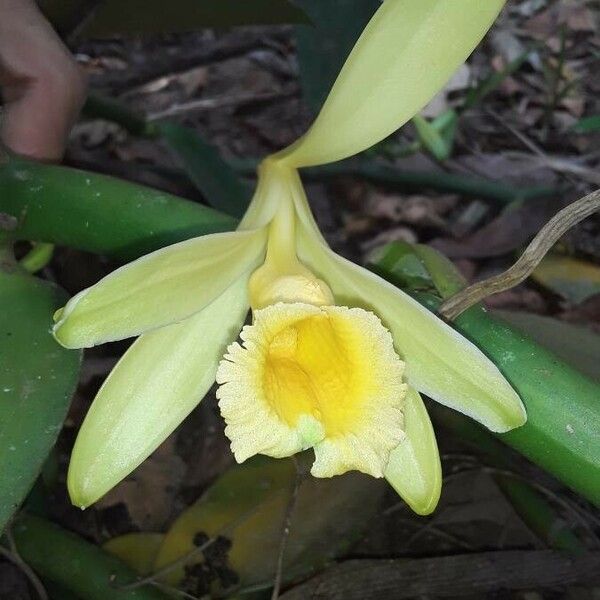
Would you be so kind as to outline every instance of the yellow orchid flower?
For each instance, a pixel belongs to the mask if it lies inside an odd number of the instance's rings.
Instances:
[[[434,434],[419,391],[478,420],[493,431],[505,431],[524,424],[526,417],[521,400],[493,364],[474,345],[394,286],[334,253],[324,241],[313,218],[296,169],[350,155],[381,139],[425,104],[475,46],[500,10],[503,1],[386,0],[358,41],[312,129],[294,145],[262,163],[254,197],[237,231],[193,239],[159,250],[121,268],[73,298],[58,315],[53,335],[66,347],[83,347],[139,335],[103,384],[79,432],[69,468],[68,485],[73,502],[84,508],[98,499],[132,471],[177,427],[217,380],[219,404],[235,458],[240,462],[257,453],[281,458],[309,448],[314,449],[313,476],[327,477],[355,469],[387,480],[417,513],[426,514],[436,508],[441,486],[440,461]],[[423,61],[436,65],[429,77],[422,72]],[[242,329],[249,307],[254,321]]]

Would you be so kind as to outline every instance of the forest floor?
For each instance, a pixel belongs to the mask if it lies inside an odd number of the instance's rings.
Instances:
[[[536,232],[561,208],[600,186],[600,126],[586,128],[582,119],[600,113],[600,23],[598,2],[528,0],[512,3],[487,38],[423,114],[429,118],[462,106],[472,84],[518,60],[521,66],[490,89],[484,99],[461,113],[451,156],[440,161],[423,149],[406,155],[419,138],[410,123],[368,152],[360,161],[391,167],[394,172],[426,174],[430,183],[408,187],[384,171],[371,178],[349,171],[307,180],[308,195],[322,230],[335,250],[364,265],[376,248],[393,241],[430,244],[449,256],[469,282],[495,275],[510,266]],[[445,481],[439,508],[431,517],[416,517],[391,489],[373,493],[364,510],[373,513],[362,532],[313,587],[298,588],[286,583],[283,598],[337,598],[336,587],[367,566],[406,594],[368,590],[346,597],[599,600],[598,573],[573,574],[547,550],[549,545],[514,508],[499,479],[500,470],[489,464],[486,456],[436,423]],[[290,143],[306,130],[314,113],[304,95],[294,27],[283,25],[134,38],[82,41],[72,48],[89,74],[92,92],[112,97],[151,120],[170,119],[194,129],[252,182],[249,164]],[[100,384],[128,345],[117,342],[86,352],[82,380],[58,446],[51,518],[97,544],[128,532],[164,532],[233,462],[212,392],[170,438],[129,477],[93,507],[83,512],[69,504],[64,484],[69,455],[77,430]],[[600,378],[600,324],[600,214],[571,229],[527,282],[486,300],[488,307],[564,353],[564,357]],[[205,199],[186,176],[179,161],[159,141],[133,135],[115,122],[83,116],[72,132],[65,161],[68,165],[105,173],[156,187],[200,203]],[[556,526],[573,530],[590,550],[599,550],[599,512],[549,475],[507,448],[506,455],[519,477],[526,477],[557,512]],[[44,272],[74,295],[118,266],[109,259],[60,247]],[[33,598],[15,567],[0,563],[0,597],[21,600]],[[446,174],[492,182],[495,191],[446,189]],[[498,197],[508,185],[519,191],[542,185],[550,190],[534,198]],[[184,586],[187,597],[201,597],[207,588],[190,572]],[[412,558],[413,571],[384,570],[386,560]],[[290,541],[304,530],[311,511],[291,524]]]

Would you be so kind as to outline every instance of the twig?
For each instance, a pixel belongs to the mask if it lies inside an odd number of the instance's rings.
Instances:
[[[600,540],[588,520],[588,519],[595,520],[595,517],[548,488],[530,478],[510,470],[489,466],[481,466],[481,467],[470,469],[465,469],[445,477],[443,481],[445,483],[450,480],[457,479],[467,474],[471,474],[477,472],[482,472],[493,476],[499,475],[520,481],[528,485],[539,492],[564,509],[569,514],[574,516],[576,520],[588,534],[593,541],[597,549],[600,549]]]
[[[10,530],[6,530],[5,536],[8,541],[10,548],[10,550],[0,545],[0,554],[19,568],[29,581],[36,592],[40,600],[48,600],[48,595],[42,583],[33,570],[21,557],[17,549],[11,534]]]
[[[100,88],[110,92],[111,97],[120,94],[130,89],[166,75],[181,73],[193,68],[212,64],[239,57],[258,49],[269,48],[276,41],[287,42],[292,26],[269,27],[269,35],[265,37],[264,30],[257,28],[247,28],[243,31],[238,31],[223,35],[214,40],[212,36],[208,37],[190,34],[187,38],[193,41],[184,54],[180,53],[161,52],[151,56],[151,60],[136,63],[136,68],[118,70],[91,77],[92,87]]]
[[[296,473],[290,498],[287,505],[283,523],[279,550],[271,600],[278,600],[282,581],[283,567],[283,562],[285,551],[289,537],[293,512],[296,504],[299,490],[303,476],[298,463],[295,457],[293,457]]]
[[[403,554],[407,553],[414,542],[425,534],[428,533],[450,542],[458,546],[468,550],[475,550],[475,547],[466,541],[444,530],[437,526],[434,518],[421,527],[411,535],[404,545],[401,552]]]
[[[237,108],[245,105],[259,103],[270,102],[287,98],[292,97],[298,94],[298,89],[294,86],[280,92],[270,92],[259,94],[244,94],[237,96],[225,96],[195,99],[190,101],[174,105],[163,110],[150,113],[147,118],[149,122],[177,116],[184,114],[194,113],[212,110],[219,108]]]
[[[558,212],[537,234],[518,260],[506,271],[498,275],[472,285],[459,292],[442,303],[438,311],[440,315],[451,321],[472,306],[489,296],[509,289],[524,281],[534,270],[554,244],[573,226],[600,209],[600,190],[596,190]]]

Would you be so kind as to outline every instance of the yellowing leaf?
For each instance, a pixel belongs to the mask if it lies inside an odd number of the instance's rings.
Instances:
[[[284,517],[292,491],[296,475],[294,464],[290,459],[271,459],[261,456],[257,456],[244,463],[231,468],[192,506],[181,514],[167,534],[156,561],[155,570],[173,562],[193,550],[195,536],[202,533],[209,537],[221,535],[233,541],[228,557],[228,566],[235,571],[242,585],[261,584],[271,585],[274,577]],[[383,482],[355,472],[329,479],[318,479],[308,476],[301,483],[292,517],[291,528],[284,560],[283,576],[286,581],[306,574],[343,550],[351,543],[377,509],[378,502],[386,486]],[[183,576],[183,568],[166,577],[171,584],[179,583]],[[198,561],[197,557],[188,564]]]
[[[139,574],[144,576],[152,573],[153,566],[160,547],[165,536],[159,533],[143,533],[133,533],[127,534],[113,538],[103,544],[103,549],[119,558]]]
[[[545,257],[532,274],[532,278],[539,283],[569,300],[576,303],[582,302],[593,295],[600,293],[600,266],[571,257],[551,254]]]

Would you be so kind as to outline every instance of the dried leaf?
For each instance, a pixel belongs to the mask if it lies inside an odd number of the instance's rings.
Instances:
[[[579,303],[600,292],[600,266],[589,262],[566,256],[556,254],[546,256],[532,274],[533,279],[549,289],[574,303]]]
[[[235,572],[242,585],[273,582],[284,517],[296,476],[294,464],[290,459],[275,460],[259,456],[241,465],[232,467],[193,505],[181,514],[168,532],[154,567],[160,568],[182,557],[211,536],[226,538],[233,543],[227,553],[227,569]],[[292,517],[290,534],[284,559],[283,577],[285,581],[306,574],[327,560],[333,558],[353,541],[377,508],[379,500],[386,486],[384,482],[354,472],[330,479],[316,479],[308,475],[302,480]],[[183,568],[167,577],[170,583],[180,583],[184,577]],[[197,571],[187,566],[188,575]],[[211,562],[205,552],[205,564]],[[196,557],[192,565],[200,560]]]
[[[95,506],[99,508],[106,508],[121,503],[125,505],[134,525],[143,530],[160,530],[171,517],[174,496],[183,477],[187,466],[175,452],[175,438],[171,436],[145,461],[126,479],[105,496]]]
[[[470,236],[461,240],[446,239],[440,238],[432,241],[431,245],[451,258],[478,258],[500,256],[518,248],[527,242],[562,206],[557,199],[535,199],[527,201],[516,208],[509,209],[494,220]]]

